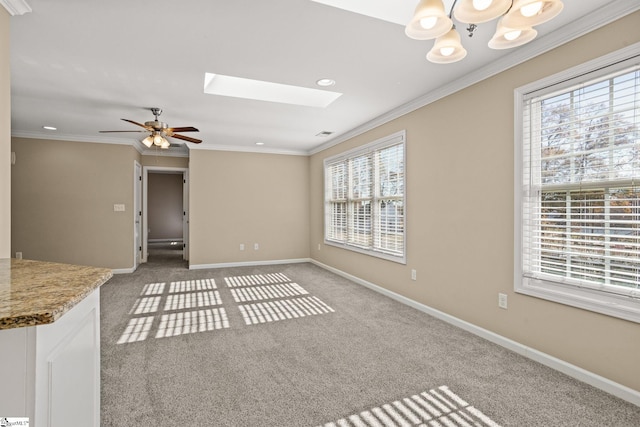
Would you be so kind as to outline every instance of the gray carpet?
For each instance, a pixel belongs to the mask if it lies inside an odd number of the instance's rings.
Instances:
[[[117,275],[102,287],[101,315],[102,365],[102,426],[258,426],[262,427],[367,426],[640,426],[640,408],[577,381],[310,264],[301,264],[188,271],[179,251],[170,248],[149,257],[149,262],[132,274]]]

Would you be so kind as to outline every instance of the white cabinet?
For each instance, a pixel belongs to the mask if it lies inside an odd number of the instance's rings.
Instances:
[[[0,417],[30,417],[30,427],[100,427],[100,296],[99,287],[52,324],[0,330]]]

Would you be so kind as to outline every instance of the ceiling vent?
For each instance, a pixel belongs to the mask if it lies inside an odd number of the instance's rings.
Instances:
[[[316,135],[316,136],[321,137],[327,137],[333,134],[335,132],[327,131],[323,131],[317,134]]]

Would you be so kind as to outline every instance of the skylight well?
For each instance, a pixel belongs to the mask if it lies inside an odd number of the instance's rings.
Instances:
[[[289,85],[211,73],[205,73],[204,90],[207,94],[255,100],[322,108],[326,108],[333,102],[343,94],[341,93],[323,90]]]

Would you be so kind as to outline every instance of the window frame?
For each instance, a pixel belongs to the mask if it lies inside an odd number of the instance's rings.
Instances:
[[[551,76],[518,88],[514,92],[514,262],[514,288],[515,292],[631,321],[640,323],[640,289],[630,288],[629,292],[618,293],[587,286],[578,286],[573,283],[564,283],[559,279],[554,281],[537,278],[525,277],[523,263],[523,240],[524,228],[523,209],[525,186],[523,178],[524,158],[523,148],[524,140],[524,101],[531,93],[546,91],[552,92],[563,88],[568,91],[582,78],[586,81],[609,75],[640,63],[640,42]],[[568,190],[572,184],[568,184],[563,188]]]
[[[324,212],[323,231],[325,244],[403,264],[406,264],[407,233],[406,174],[406,131],[402,130],[364,145],[324,159],[323,165],[324,179]],[[369,195],[361,197],[352,197],[351,193],[353,185],[349,180],[349,170],[347,166],[345,205],[345,241],[339,241],[329,237],[329,224],[332,218],[330,193],[331,188],[329,168],[341,162],[345,162],[366,156],[371,156],[371,172],[370,176],[371,182]],[[402,254],[398,255],[380,248],[376,248],[376,206],[377,202],[388,199],[401,200],[403,208],[402,237]],[[386,197],[379,195],[380,182],[376,172],[376,163],[374,157],[377,153],[385,149],[397,145],[402,145],[402,160],[403,164],[402,185],[403,191],[402,196],[393,196]],[[352,231],[348,225],[354,221],[353,211],[349,208],[352,203],[369,201],[371,207],[369,220],[371,224],[370,245],[366,246],[349,242],[349,235]]]

